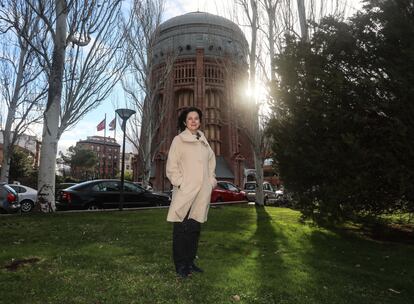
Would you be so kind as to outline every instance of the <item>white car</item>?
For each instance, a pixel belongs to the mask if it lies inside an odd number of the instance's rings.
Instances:
[[[22,212],[30,212],[33,208],[35,205],[37,201],[37,190],[34,189],[29,187],[18,184],[9,184],[9,186],[15,190],[18,194],[18,202],[20,203]]]
[[[263,184],[264,204],[265,205],[269,204],[270,203],[276,203],[277,199],[277,194],[270,183],[264,180]],[[244,185],[244,189],[242,189],[246,192],[247,200],[251,202],[255,202],[256,198],[256,190],[257,186],[256,181],[249,181],[251,182],[246,182]]]

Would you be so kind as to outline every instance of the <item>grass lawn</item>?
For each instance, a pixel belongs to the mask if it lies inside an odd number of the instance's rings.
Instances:
[[[0,303],[10,304],[61,303],[198,303],[312,303],[347,304],[414,303],[414,245],[380,242],[349,234],[331,231],[299,222],[299,213],[288,209],[271,207],[257,208],[245,205],[224,207],[210,210],[209,221],[203,225],[197,264],[205,270],[204,274],[194,274],[189,280],[176,279],[171,259],[171,224],[165,222],[167,209],[136,211],[81,213],[0,217],[1,236],[0,243]],[[11,263],[19,260],[28,260],[20,265]]]

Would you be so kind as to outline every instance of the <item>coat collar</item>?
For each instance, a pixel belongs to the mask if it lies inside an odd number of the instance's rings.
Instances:
[[[186,128],[184,131],[179,134],[179,135],[183,141],[188,142],[195,142],[199,141],[208,146],[208,142],[203,132],[199,130],[198,129],[198,133],[201,135],[198,141],[195,135],[194,135]]]

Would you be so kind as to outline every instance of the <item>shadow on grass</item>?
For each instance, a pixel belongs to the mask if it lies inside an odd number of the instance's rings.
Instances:
[[[200,258],[197,262],[206,272],[202,275],[196,275],[191,280],[190,292],[193,300],[188,303],[231,303],[233,295],[242,295],[243,291],[248,291],[251,280],[250,275],[246,276],[250,271],[251,265],[247,262],[246,264],[246,258],[252,254],[253,249],[251,245],[252,227],[255,223],[254,213],[250,211],[251,206],[231,206],[212,209],[207,223],[203,224],[198,253]]]
[[[362,303],[371,304],[386,303],[411,303],[414,296],[412,281],[414,281],[414,263],[412,257],[414,253],[414,247],[401,244],[379,242],[359,236],[350,234],[337,228],[331,230],[323,229],[314,229],[309,238],[310,250],[301,256],[303,262],[311,270],[314,281],[320,286],[318,293],[321,303],[330,303],[334,298],[338,304]]]
[[[275,229],[274,220],[269,214],[265,207],[256,206],[256,223],[257,227],[252,239],[258,251],[257,256],[257,270],[256,279],[258,283],[256,299],[256,303],[282,303],[294,300],[292,296],[286,291],[290,290],[291,280],[288,267],[283,260],[282,255],[288,246],[288,240],[281,229]]]
[[[208,222],[204,224],[200,242],[198,263],[206,272],[184,281],[176,280],[171,257],[171,225],[165,222],[166,211],[148,211],[136,213],[90,214],[68,215],[4,220],[8,224],[18,227],[9,231],[0,241],[0,246],[7,249],[0,252],[0,262],[4,265],[14,259],[40,258],[38,263],[22,266],[15,272],[0,269],[0,284],[8,287],[0,302],[9,303],[229,303],[237,302],[244,303],[356,304],[410,303],[413,296],[414,267],[413,263],[414,247],[403,244],[380,243],[298,222],[299,213],[283,208],[240,206],[231,206],[212,210]],[[240,296],[240,301],[233,300],[234,295]]]

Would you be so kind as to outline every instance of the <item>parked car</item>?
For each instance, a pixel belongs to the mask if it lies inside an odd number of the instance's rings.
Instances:
[[[171,201],[172,199],[172,190],[167,190],[162,192],[163,194],[168,196]]]
[[[211,203],[223,202],[234,201],[246,201],[247,199],[246,194],[245,192],[241,190],[233,184],[229,182],[223,181],[218,181],[216,187],[212,190],[211,199]]]
[[[79,209],[91,209],[114,208],[118,208],[120,199],[120,180],[93,180],[77,184],[59,192],[56,206],[58,210]],[[124,184],[124,208],[133,207],[156,206],[163,205],[169,205],[170,201],[169,197],[166,194],[151,192],[131,182],[125,181]]]
[[[277,198],[278,199],[283,198],[284,194],[284,190],[285,189],[281,188],[275,191]]]
[[[143,188],[146,188],[144,187],[142,182],[132,182],[135,184]],[[147,184],[146,190],[151,191],[153,191],[153,188],[150,183],[148,186]]]
[[[18,200],[18,195],[16,191],[12,188],[6,184],[0,184],[0,213],[11,213],[16,212],[20,210],[20,204]]]
[[[34,189],[27,186],[22,185],[18,184],[7,184],[16,191],[18,195],[18,200],[21,206],[21,211],[26,213],[32,211],[32,210],[37,202],[37,190]]]
[[[277,201],[277,195],[273,187],[270,183],[265,181],[264,183],[263,181],[264,202],[265,205],[272,203],[276,203]],[[250,182],[246,182],[244,185],[244,190],[246,193],[248,201],[255,202],[256,200],[256,193],[257,185],[256,181],[252,181]]]
[[[68,188],[77,184],[78,183],[67,182],[69,183],[64,183],[56,184],[55,189],[55,200],[58,200],[58,196],[61,190],[67,189]]]
[[[291,194],[282,187],[275,191],[277,196],[277,203],[279,206],[288,207],[293,207],[293,199]]]

